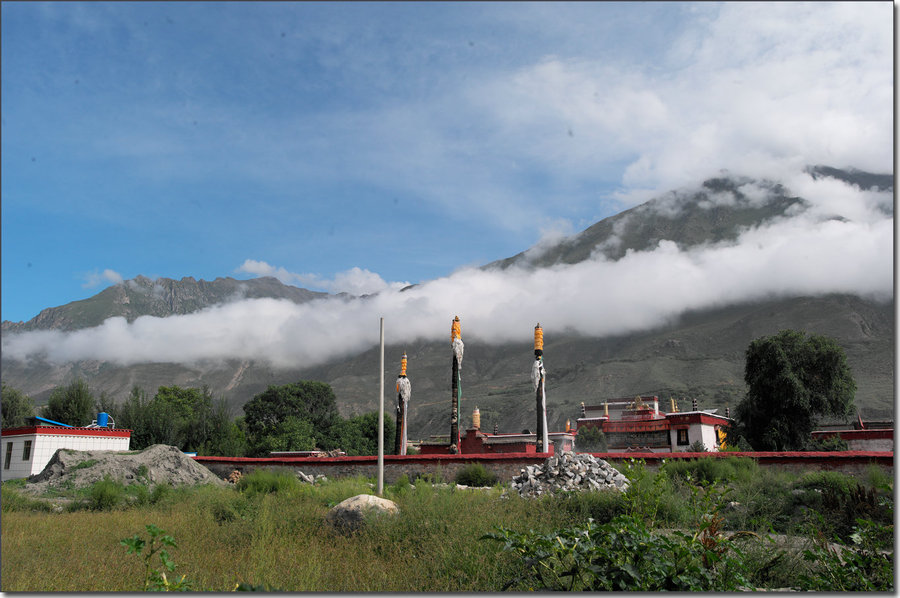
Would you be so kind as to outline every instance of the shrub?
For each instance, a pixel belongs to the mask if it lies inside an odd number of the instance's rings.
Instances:
[[[709,484],[715,481],[728,482],[749,480],[758,473],[759,468],[757,463],[753,459],[742,457],[716,458],[712,457],[686,460],[680,459],[667,461],[663,467],[667,474],[673,478],[695,481],[704,484]]]
[[[606,452],[608,447],[605,435],[599,427],[593,426],[585,426],[577,431],[576,440],[576,449],[580,452]]]
[[[392,484],[389,485],[387,489],[393,496],[402,496],[410,491],[410,482],[408,476],[404,473]]]
[[[845,496],[850,494],[857,484],[853,478],[839,472],[829,471],[810,471],[803,474],[796,484],[798,488],[818,490],[824,492],[831,492],[838,495]]]
[[[722,510],[730,529],[739,529],[766,532],[773,530],[784,532],[791,531],[794,503],[795,499],[791,491],[791,482],[793,474],[768,468],[759,468],[754,475],[731,485],[733,492],[731,498],[738,506]]]
[[[140,506],[146,505],[150,503],[150,493],[146,485],[140,484],[132,484],[126,489],[131,496],[131,500],[133,504]]]
[[[849,451],[849,446],[847,442],[836,434],[823,439],[811,439],[808,443],[806,449],[812,451],[832,452],[845,451]]]
[[[125,493],[124,485],[112,479],[107,475],[101,480],[94,483],[90,488],[88,492],[88,509],[99,511],[111,510],[117,507],[124,501]]]
[[[554,504],[549,507],[561,509],[570,515],[573,522],[585,522],[590,519],[601,524],[609,522],[616,516],[625,513],[626,507],[626,500],[623,494],[616,490],[603,490],[599,491],[575,492],[567,492],[548,495],[540,498]]]
[[[256,494],[265,494],[295,490],[299,485],[296,475],[290,469],[274,469],[262,468],[254,470],[248,474],[242,476],[237,485],[238,490],[251,495]]]
[[[82,461],[78,463],[69,469],[70,473],[81,469],[85,469],[91,467],[99,461],[95,459],[90,459],[88,460]]]
[[[801,589],[815,591],[847,592],[856,591],[893,591],[893,553],[887,554],[884,549],[892,548],[893,540],[893,528],[886,530],[883,526],[866,519],[858,519],[851,535],[852,545],[842,549],[835,549],[820,529],[814,529],[813,533],[816,543],[812,549],[805,550],[803,555],[805,560],[815,565],[812,574],[801,574],[799,578]]]
[[[608,523],[598,526],[589,521],[584,525],[564,529],[548,534],[520,533],[500,528],[500,533],[488,533],[482,538],[503,542],[503,549],[516,555],[520,560],[523,573],[508,582],[504,588],[577,591],[736,591],[747,584],[739,551],[729,540],[718,536],[715,516],[707,517],[698,534],[690,535],[679,532],[664,535],[651,530],[641,518],[633,515],[620,515]]]
[[[624,496],[627,513],[640,517],[651,526],[660,521],[671,525],[682,524],[690,518],[690,512],[686,507],[689,488],[668,476],[664,467],[654,473],[647,469],[642,459],[636,461],[629,459],[618,466],[620,472],[629,479],[630,485]]]
[[[868,489],[860,484],[853,478],[837,472],[825,471],[815,471],[804,474],[795,486],[808,491],[798,494],[798,502],[821,515],[820,530],[829,536],[835,535],[845,541],[849,541],[859,518],[873,519],[886,524],[892,523],[892,507],[886,503],[875,488]]]
[[[15,485],[10,482],[4,482],[0,488],[0,504],[3,512],[22,511],[38,511],[47,512],[51,510],[50,504],[45,501],[33,499],[24,495],[17,490]]]
[[[151,493],[149,499],[150,504],[155,505],[162,503],[172,494],[172,485],[165,483],[167,484],[156,484]]]
[[[481,463],[471,463],[466,465],[457,472],[455,479],[456,484],[479,487],[492,486],[496,485],[499,480],[498,475],[484,467]]]

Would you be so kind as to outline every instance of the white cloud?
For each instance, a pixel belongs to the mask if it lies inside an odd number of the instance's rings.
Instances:
[[[461,316],[464,336],[482,344],[528,340],[534,323],[540,320],[548,337],[570,331],[592,336],[621,334],[662,325],[688,310],[780,297],[849,293],[886,301],[893,296],[893,217],[881,208],[892,194],[862,192],[852,186],[800,174],[792,182],[811,201],[809,209],[746,231],[734,242],[679,250],[675,243],[666,240],[650,251],[630,252],[615,263],[601,258],[539,270],[513,268],[500,272],[468,268],[401,292],[395,284],[366,299],[329,298],[298,305],[285,300],[247,299],[212,307],[194,314],[164,318],[142,317],[129,324],[122,318],[111,318],[99,327],[72,332],[32,332],[2,338],[4,358],[23,359],[42,356],[48,360],[103,359],[125,364],[140,362],[186,362],[232,358],[268,361],[279,367],[309,365],[370,348],[377,343],[377,318],[385,317],[388,343],[444,338],[452,316]],[[335,277],[331,285],[381,285],[367,270],[354,269]],[[242,267],[245,272],[270,275],[284,270],[250,259]]]
[[[322,290],[332,293],[346,293],[356,296],[378,293],[390,289],[398,290],[410,284],[409,282],[386,282],[379,274],[357,267],[353,267],[345,271],[336,273],[332,279],[325,278],[317,274],[304,274],[292,273],[282,267],[275,267],[263,261],[248,259],[235,271],[260,276],[269,276],[274,277],[286,284],[294,285],[317,290]]]
[[[122,284],[124,279],[119,273],[109,269],[104,269],[102,273],[100,273],[96,270],[85,275],[84,277],[85,281],[82,285],[82,288],[93,288],[105,283],[113,285]]]

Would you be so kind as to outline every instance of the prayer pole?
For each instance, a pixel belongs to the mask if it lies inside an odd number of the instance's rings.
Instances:
[[[459,410],[461,397],[460,370],[463,356],[464,346],[461,336],[461,326],[459,317],[455,316],[451,326],[451,345],[453,352],[451,389],[452,396],[451,409],[450,454],[458,454],[460,442],[459,427]]]
[[[378,445],[377,468],[377,496],[383,496],[384,466],[384,318],[380,317],[380,373],[378,427]]]
[[[408,403],[411,393],[411,383],[407,376],[407,356],[404,351],[401,361],[401,371],[397,381],[396,387],[398,398],[394,454],[401,455],[407,455],[407,409]]]
[[[535,360],[532,370],[532,379],[536,394],[536,415],[537,421],[536,444],[536,452],[541,453],[549,451],[549,444],[546,414],[545,377],[545,372],[542,358],[543,352],[543,332],[539,323],[535,326],[534,333],[534,350]]]

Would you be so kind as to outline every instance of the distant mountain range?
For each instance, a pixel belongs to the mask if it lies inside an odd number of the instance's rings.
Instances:
[[[611,398],[654,393],[664,400],[697,398],[701,408],[733,408],[746,392],[743,380],[744,353],[751,340],[789,327],[832,336],[844,347],[858,386],[856,403],[865,418],[892,419],[894,408],[894,306],[849,295],[830,295],[818,297],[799,297],[733,305],[683,314],[675,323],[652,330],[615,337],[596,338],[574,335],[548,337],[546,348],[548,375],[548,417],[551,430],[559,430],[580,415],[579,403],[595,404]],[[542,268],[558,264],[574,264],[599,254],[614,262],[630,251],[649,250],[665,239],[685,248],[736,238],[744,229],[804,208],[805,198],[793,196],[779,184],[723,175],[688,191],[673,192],[599,222],[576,235],[547,246],[537,246],[512,257],[484,265],[485,270],[503,270],[511,267]],[[85,378],[93,390],[123,399],[136,384],[152,395],[159,385],[199,386],[205,384],[238,408],[270,384],[281,384],[307,378],[331,383],[344,416],[376,410],[378,399],[372,388],[372,378],[378,367],[377,348],[355,355],[310,368],[276,369],[263,362],[234,360],[203,364],[145,363],[125,367],[108,362],[86,361],[58,365],[2,359],[2,380],[44,403],[52,389],[77,375]],[[121,316],[131,321],[142,315],[162,317],[192,312],[238,298],[273,297],[300,303],[333,296],[285,285],[273,278],[197,280],[149,279],[141,276],[108,288],[88,299],[46,309],[29,322],[2,322],[3,336],[34,330],[73,330],[100,325],[108,317]],[[511,432],[534,427],[534,403],[530,378],[530,346],[519,344],[483,345],[471,342],[466,345],[461,422],[468,426],[474,406],[480,407],[482,428]],[[444,340],[387,347],[387,355],[408,353],[413,384],[409,426],[411,439],[449,432],[449,350]],[[811,169],[813,176],[838,178],[865,189],[893,190],[893,176],[818,166]],[[765,198],[746,196],[742,190],[749,183],[766,190]],[[736,200],[717,203],[711,199],[727,191]],[[393,405],[392,392],[387,392],[387,406]]]
[[[36,330],[59,330],[68,331],[97,326],[108,318],[120,316],[131,322],[140,316],[164,317],[191,313],[213,305],[240,298],[267,298],[287,299],[301,304],[329,294],[285,285],[273,277],[263,277],[247,280],[238,280],[231,278],[217,278],[213,281],[197,280],[188,276],[178,281],[167,278],[150,279],[142,276],[109,287],[89,298],[61,306],[44,309],[35,317],[27,322],[2,321],[2,333],[12,333]]]

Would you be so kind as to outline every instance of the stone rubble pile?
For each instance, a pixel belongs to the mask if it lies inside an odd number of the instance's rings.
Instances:
[[[613,489],[624,492],[628,489],[629,483],[626,477],[602,459],[598,459],[587,453],[565,452],[557,456],[549,457],[542,465],[531,465],[524,468],[518,476],[513,477],[511,487],[523,496],[533,497],[548,493],[563,491],[583,491]]]

